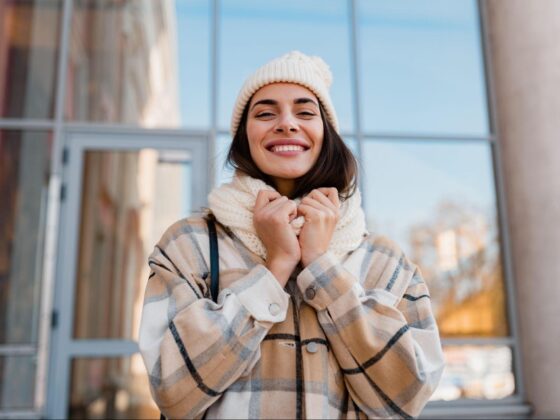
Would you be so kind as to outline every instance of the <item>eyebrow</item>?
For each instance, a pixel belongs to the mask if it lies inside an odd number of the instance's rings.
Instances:
[[[263,99],[256,102],[252,105],[251,109],[258,105],[278,105],[278,101],[271,99]],[[311,103],[317,106],[318,108],[318,105],[313,99],[305,97],[301,97],[303,98],[298,98],[294,100],[294,104],[302,104]]]

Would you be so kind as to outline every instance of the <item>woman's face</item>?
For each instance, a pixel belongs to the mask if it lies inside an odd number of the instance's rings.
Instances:
[[[277,187],[282,194],[289,194],[295,179],[304,175],[312,168],[320,153],[323,141],[324,130],[318,100],[311,91],[300,85],[289,83],[275,83],[264,86],[254,94],[250,103],[246,128],[251,156],[258,167],[262,172],[274,178]]]

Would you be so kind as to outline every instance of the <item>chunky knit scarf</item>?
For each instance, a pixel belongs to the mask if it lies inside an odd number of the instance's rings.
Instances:
[[[220,223],[228,227],[243,243],[249,249],[266,260],[266,249],[257,234],[253,222],[253,212],[257,195],[260,190],[266,190],[275,191],[272,187],[262,181],[237,172],[232,181],[214,189],[208,196],[208,200],[210,209]],[[365,225],[365,216],[361,206],[361,196],[358,189],[353,196],[341,203],[340,216],[328,249],[340,258],[349,252],[355,250],[362,241],[367,232]],[[305,221],[303,216],[299,216],[290,223],[292,227],[298,235]],[[301,200],[296,199],[296,204]]]

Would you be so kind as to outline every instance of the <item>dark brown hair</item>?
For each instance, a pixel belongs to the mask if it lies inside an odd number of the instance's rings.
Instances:
[[[343,201],[353,195],[356,189],[357,181],[357,162],[352,153],[327,118],[323,107],[319,102],[320,111],[323,123],[324,133],[322,148],[316,162],[308,172],[295,180],[295,188],[291,195],[290,199],[302,197],[317,188],[326,187],[332,187],[337,188],[340,197]],[[262,172],[257,166],[251,156],[246,128],[250,99],[244,110],[236,133],[229,150],[226,163],[232,167],[254,178],[259,179],[272,186],[276,187],[272,177]]]

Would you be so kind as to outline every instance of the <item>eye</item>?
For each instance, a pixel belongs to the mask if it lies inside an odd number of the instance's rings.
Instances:
[[[264,111],[255,115],[256,118],[265,118],[274,116],[274,114],[272,112]]]
[[[309,111],[302,111],[298,113],[298,115],[306,117],[312,117],[317,115],[313,112]]]

